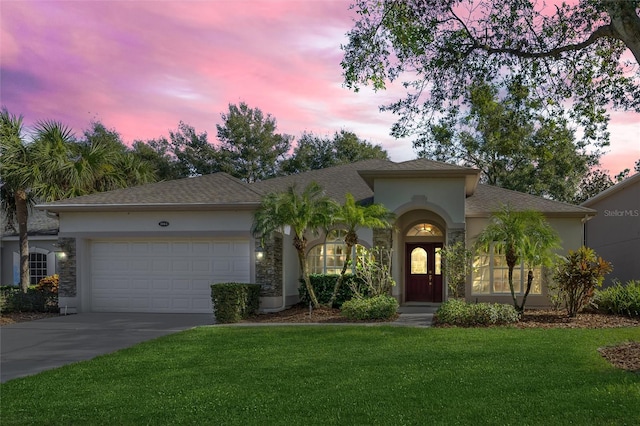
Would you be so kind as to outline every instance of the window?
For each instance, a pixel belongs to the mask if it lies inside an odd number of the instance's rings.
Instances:
[[[47,276],[47,254],[41,253],[35,252],[37,253],[30,253],[29,256],[30,280],[30,284],[33,285],[37,284],[43,278]]]
[[[334,230],[329,232],[324,243],[317,245],[310,249],[307,256],[307,266],[311,274],[340,274],[346,259],[346,246],[344,239],[346,232],[342,230]],[[353,250],[351,257],[352,261],[357,258],[357,249],[362,246],[357,245]],[[352,273],[352,270],[347,271]]]
[[[52,251],[37,247],[30,247],[29,252],[30,285],[36,285],[42,278],[56,273],[56,268],[55,253]],[[18,252],[13,252],[13,284],[17,286],[20,282],[20,256]]]
[[[442,231],[436,226],[430,223],[420,223],[410,228],[406,235],[410,237],[419,236],[443,236]]]
[[[510,290],[508,280],[508,267],[506,261],[505,256],[492,250],[489,254],[484,253],[475,257],[473,262],[472,281],[472,294],[510,294]],[[514,268],[513,275],[514,292],[517,294],[523,294],[526,289],[526,281],[528,271],[522,263]],[[542,288],[541,283],[542,271],[540,267],[533,269],[534,276],[531,289],[529,294],[542,294]]]

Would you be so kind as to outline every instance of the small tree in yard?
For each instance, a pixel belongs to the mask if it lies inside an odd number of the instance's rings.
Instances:
[[[328,304],[331,308],[335,300],[342,284],[347,270],[351,263],[351,254],[354,246],[358,244],[358,240],[357,229],[362,227],[383,229],[390,228],[394,215],[384,206],[380,204],[371,204],[366,206],[358,204],[352,194],[347,193],[345,197],[345,203],[337,209],[334,221],[346,229],[345,243],[346,245],[346,255],[344,264],[339,277],[336,282],[332,295]]]
[[[374,297],[389,294],[392,287],[396,285],[395,280],[391,277],[392,255],[392,250],[381,247],[375,247],[370,250],[363,250],[362,256],[359,263],[356,268],[356,276],[360,281],[364,283],[364,289],[366,289],[366,294],[362,292],[363,287],[358,284],[358,280],[354,280],[350,281],[351,288],[356,298]]]
[[[554,256],[553,250],[559,246],[560,239],[556,232],[548,223],[540,212],[528,210],[522,211],[516,211],[508,206],[503,206],[502,210],[492,213],[489,225],[477,236],[476,247],[486,253],[493,249],[498,253],[504,253],[508,269],[508,281],[514,305],[519,314],[523,313],[528,295],[531,289],[533,278],[533,269],[550,263]],[[522,301],[519,305],[514,289],[513,278],[513,269],[523,261],[528,268],[527,283]]]
[[[575,317],[580,310],[587,306],[593,295],[596,288],[601,286],[605,275],[613,270],[610,263],[597,256],[594,250],[584,246],[576,251],[570,251],[567,257],[558,261],[554,275],[554,280],[556,281],[559,300],[563,302],[567,310],[569,317]]]
[[[355,297],[345,302],[341,308],[341,314],[348,318],[359,320],[368,320],[387,319],[392,317],[397,313],[398,301],[390,294],[391,288],[396,285],[391,275],[392,250],[384,248],[376,247],[368,251],[365,251],[356,269],[357,280],[350,281],[350,285]],[[364,287],[359,287],[356,281],[364,283]]]
[[[298,255],[301,275],[304,280],[309,296],[314,308],[320,306],[310,281],[306,260],[307,246],[307,239],[305,235],[308,231],[317,233],[318,229],[326,229],[331,222],[337,206],[324,192],[322,188],[316,183],[312,182],[300,192],[293,186],[289,187],[286,191],[277,193],[270,193],[263,198],[261,205],[254,215],[253,234],[258,237],[263,238],[275,231],[280,230],[286,226],[290,226],[294,232],[293,243]]]
[[[449,295],[455,298],[459,298],[463,296],[463,292],[473,256],[473,252],[466,248],[464,241],[457,241],[456,243],[443,247],[440,252],[444,262],[444,270],[448,283]]]

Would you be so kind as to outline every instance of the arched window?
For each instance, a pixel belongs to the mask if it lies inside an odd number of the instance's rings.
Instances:
[[[340,274],[342,270],[346,257],[346,245],[344,241],[346,231],[342,230],[333,230],[328,233],[324,243],[316,245],[310,249],[307,255],[307,266],[310,274]],[[351,256],[352,261],[356,259],[357,248],[361,246],[357,245],[353,250]],[[348,268],[349,273],[353,272],[352,268]]]
[[[442,231],[438,227],[431,223],[425,222],[426,223],[421,223],[414,226],[407,232],[406,236],[410,237],[421,236],[443,236]]]

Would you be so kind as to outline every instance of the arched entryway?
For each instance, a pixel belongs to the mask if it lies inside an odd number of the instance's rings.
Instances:
[[[444,300],[446,293],[444,286],[445,280],[443,274],[441,250],[446,241],[447,228],[445,220],[433,212],[425,210],[419,210],[406,213],[399,218],[398,222],[399,226],[398,230],[400,254],[399,259],[402,265],[402,271],[400,277],[401,283],[402,303],[440,303]]]

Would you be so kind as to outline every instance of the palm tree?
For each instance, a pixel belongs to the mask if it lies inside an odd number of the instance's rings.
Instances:
[[[260,208],[255,212],[252,232],[256,237],[265,238],[275,231],[281,230],[286,226],[290,226],[294,233],[293,244],[297,252],[301,274],[313,306],[317,308],[319,304],[310,280],[306,260],[307,232],[318,233],[318,229],[326,229],[332,221],[333,215],[337,207],[336,203],[326,196],[322,188],[316,183],[312,181],[300,194],[296,189],[295,185],[290,187],[286,191],[278,193],[270,193],[263,198]]]
[[[27,224],[28,212],[32,199],[29,189],[32,185],[34,179],[33,170],[34,157],[32,147],[24,143],[23,136],[23,117],[10,114],[6,108],[2,107],[0,111],[0,166],[3,194],[2,205],[9,221],[17,221],[18,226],[20,253],[20,266],[21,288],[26,292],[29,282],[29,256],[27,232]]]
[[[125,156],[133,154],[122,152],[116,145],[99,142],[86,144],[76,141],[71,129],[57,121],[40,121],[35,125],[32,142],[26,142],[23,138],[22,116],[11,115],[4,106],[0,112],[0,124],[1,148],[0,165],[3,195],[2,202],[5,213],[18,222],[18,230],[20,242],[20,284],[25,293],[29,284],[29,252],[27,234],[27,224],[29,209],[34,200],[50,201],[153,181],[153,171],[136,161],[129,161]],[[13,196],[13,202],[7,199]]]
[[[345,203],[338,209],[333,221],[346,229],[345,241],[346,247],[346,254],[343,267],[334,287],[332,295],[328,303],[329,307],[333,305],[344,279],[347,269],[351,262],[352,248],[358,244],[357,228],[387,229],[392,226],[391,222],[396,216],[384,206],[380,204],[371,204],[367,206],[357,204],[352,194],[347,193],[345,197]]]
[[[508,269],[508,281],[515,308],[522,314],[532,285],[534,268],[539,266],[548,265],[554,257],[553,250],[559,247],[560,239],[557,233],[548,223],[541,213],[529,210],[515,211],[510,206],[504,206],[499,210],[491,215],[489,225],[478,235],[475,247],[487,253],[493,248],[497,253],[504,253]],[[513,285],[513,269],[523,261],[528,269],[526,290],[521,304],[518,304]]]

